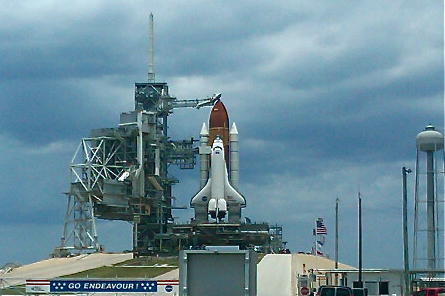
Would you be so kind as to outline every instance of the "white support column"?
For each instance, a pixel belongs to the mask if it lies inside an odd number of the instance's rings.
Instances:
[[[206,184],[208,179],[209,171],[209,160],[210,148],[208,145],[208,141],[209,133],[205,123],[203,123],[202,128],[200,132],[199,159],[200,157],[200,189],[202,189]]]
[[[230,132],[230,182],[233,188],[237,190],[239,190],[239,153],[238,132],[235,123],[233,123]]]

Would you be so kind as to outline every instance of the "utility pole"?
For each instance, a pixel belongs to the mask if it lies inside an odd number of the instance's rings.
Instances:
[[[338,267],[338,206],[339,200],[337,196],[336,200],[335,215],[335,268],[337,271]],[[338,274],[336,271],[335,276],[335,284],[338,285]]]
[[[361,213],[362,215],[361,204],[361,194],[362,193],[358,192],[358,234],[359,238],[358,247],[358,263],[359,267],[358,280],[358,288],[363,288],[362,275],[362,218]]]
[[[406,169],[404,166],[402,169],[403,191],[403,229],[404,251],[404,276],[405,288],[404,295],[406,296],[410,294],[410,287],[409,264],[408,241],[407,213],[407,174],[412,173],[411,169]]]

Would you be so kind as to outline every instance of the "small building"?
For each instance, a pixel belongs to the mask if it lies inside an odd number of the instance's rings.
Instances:
[[[404,271],[399,269],[362,269],[362,277],[363,287],[367,289],[368,293],[368,296],[375,296],[386,295],[399,296],[406,295],[404,292]],[[318,272],[325,275],[326,279],[326,284],[337,284],[347,286],[353,288],[354,284],[358,282],[359,274],[359,270],[357,269],[352,270],[340,269],[317,269]],[[339,280],[338,283],[335,283],[336,274]]]
[[[335,262],[329,258],[307,254],[293,254],[293,263],[294,277],[296,277],[296,294],[300,296],[308,295],[300,292],[304,285],[308,287],[310,292],[316,292],[320,286],[327,285],[341,285],[353,288],[355,283],[358,282],[359,270],[356,268],[339,262],[337,270],[335,267]],[[362,277],[363,287],[367,289],[369,296],[378,296],[382,295],[399,296],[405,295],[404,290],[404,271],[400,269],[362,269]],[[302,291],[306,292],[307,288]]]

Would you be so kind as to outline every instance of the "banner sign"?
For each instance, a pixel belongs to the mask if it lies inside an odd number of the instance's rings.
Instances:
[[[157,292],[157,281],[143,280],[84,280],[50,280],[50,293],[62,293],[85,292],[91,293],[100,292]]]

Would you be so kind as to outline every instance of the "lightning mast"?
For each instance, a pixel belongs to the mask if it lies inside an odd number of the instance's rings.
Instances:
[[[149,65],[148,78],[148,82],[153,83],[155,82],[154,63],[154,42],[153,38],[154,33],[153,24],[153,15],[151,12],[149,19]]]

